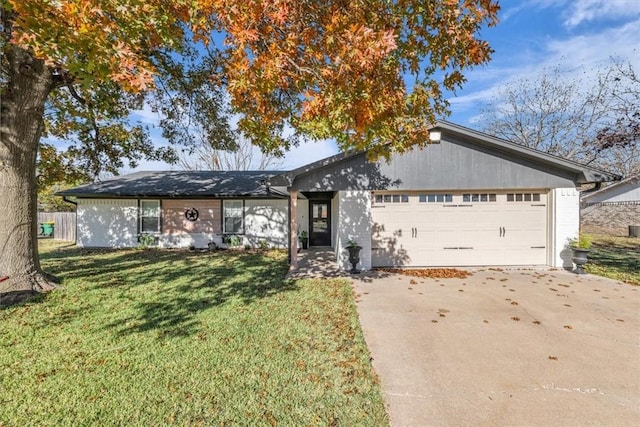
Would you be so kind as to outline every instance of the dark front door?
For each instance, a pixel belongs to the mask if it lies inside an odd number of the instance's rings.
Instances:
[[[330,215],[331,207],[330,200],[310,200],[309,203],[310,210],[309,241],[310,246],[331,246],[331,220]]]

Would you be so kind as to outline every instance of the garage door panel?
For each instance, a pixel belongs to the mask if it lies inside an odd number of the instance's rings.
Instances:
[[[499,194],[469,195],[457,193],[446,203],[424,203],[426,197],[420,202],[419,195],[410,195],[408,203],[388,204],[382,209],[372,209],[373,228],[372,243],[373,250],[372,257],[374,266],[389,265],[416,266],[495,265],[544,265],[546,261],[547,218],[546,193],[513,193],[508,201],[508,192]],[[533,197],[539,198],[534,204]]]
[[[372,241],[372,265],[379,266],[409,266],[414,265],[412,260],[409,255],[409,251],[395,238],[383,238]]]

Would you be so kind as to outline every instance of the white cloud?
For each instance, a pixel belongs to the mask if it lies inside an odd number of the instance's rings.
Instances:
[[[582,24],[608,20],[624,20],[633,19],[640,15],[640,1],[636,0],[523,0],[515,4],[509,4],[505,3],[501,12],[501,21],[503,22],[523,11],[532,11],[548,9],[553,9],[560,10],[561,15],[564,19],[563,25],[570,29]]]
[[[636,0],[575,0],[571,2],[564,25],[570,28],[575,27],[583,23],[608,19],[632,19],[636,16],[640,16],[640,1]]]
[[[598,67],[609,65],[612,58],[630,62],[636,71],[640,70],[640,18],[614,27],[605,28],[598,32],[580,34],[563,38],[548,38],[541,41],[539,50],[510,56],[510,67],[495,67],[491,65],[473,71],[466,76],[478,89],[465,90],[461,96],[449,99],[454,116],[469,113],[473,116],[465,119],[468,125],[478,120],[478,106],[495,98],[506,83],[526,78],[533,79],[538,77],[544,68],[550,69],[559,66],[566,70],[567,78],[578,79],[587,84],[597,79]]]

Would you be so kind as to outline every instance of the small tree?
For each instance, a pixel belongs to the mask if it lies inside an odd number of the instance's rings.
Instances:
[[[640,162],[637,133],[634,140],[634,122],[637,126],[637,110],[638,101],[637,81],[630,67],[626,75],[618,63],[598,70],[595,82],[567,78],[567,73],[560,67],[545,69],[535,78],[526,78],[507,83],[494,98],[482,107],[482,119],[481,126],[486,133],[562,157],[608,169],[623,174],[628,174],[638,169]]]
[[[612,94],[613,99],[612,109],[615,114],[615,121],[599,130],[596,136],[595,147],[598,153],[607,158],[607,162],[617,167],[618,171],[626,176],[630,176],[640,174],[640,79],[630,63],[626,64],[616,63],[614,67],[613,80],[615,84]]]
[[[276,170],[282,166],[282,159],[274,155],[262,152],[260,148],[251,143],[247,138],[240,138],[235,144],[233,149],[225,150],[217,149],[205,143],[189,151],[185,150],[180,156],[178,164],[185,170],[222,170],[226,171],[259,170]]]

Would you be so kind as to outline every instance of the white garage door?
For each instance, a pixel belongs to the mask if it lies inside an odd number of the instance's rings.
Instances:
[[[547,194],[542,191],[514,191],[503,193],[487,192],[391,193],[375,193],[372,199],[372,266],[471,266],[494,265],[546,265],[547,211]]]

